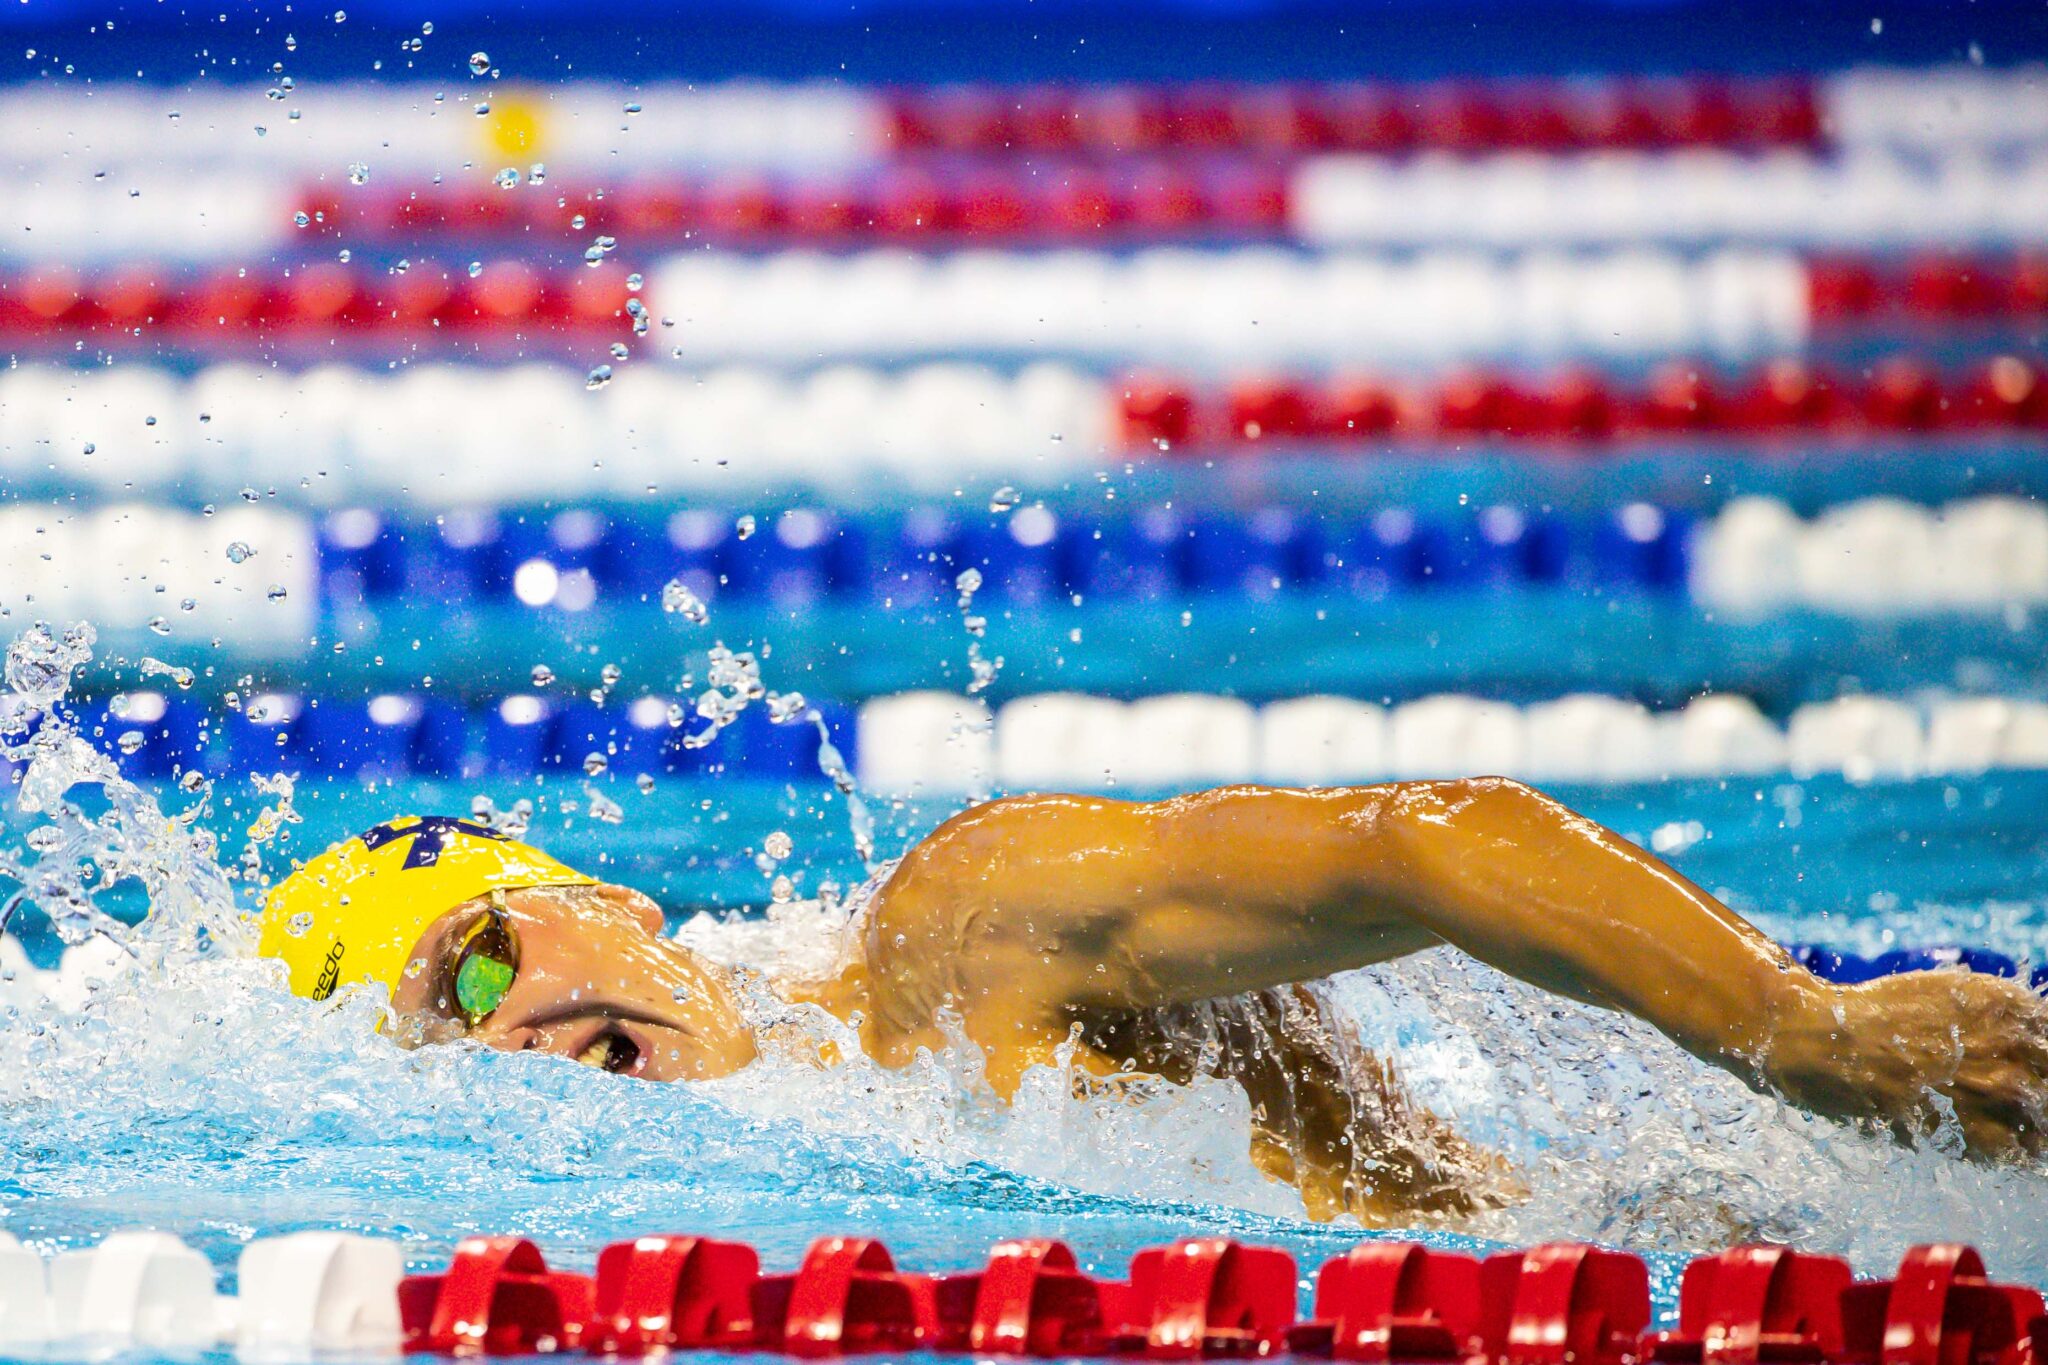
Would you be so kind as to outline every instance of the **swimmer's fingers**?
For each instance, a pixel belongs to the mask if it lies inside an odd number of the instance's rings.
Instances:
[[[1959,1030],[1965,1051],[1952,1085],[1943,1088],[1954,1101],[1971,1151],[1988,1156],[2038,1155],[2048,1147],[2048,1006],[2016,982],[1976,975],[1957,984],[1965,998]]]

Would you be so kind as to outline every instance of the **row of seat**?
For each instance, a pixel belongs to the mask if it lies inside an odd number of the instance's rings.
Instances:
[[[1318,157],[1284,168],[1241,157],[1035,164],[943,159],[771,174],[752,169],[694,173],[667,168],[618,179],[614,166],[545,173],[545,189],[522,183],[533,167],[480,161],[351,183],[337,177],[297,183],[250,168],[209,173],[202,190],[157,168],[138,171],[118,198],[102,179],[56,179],[0,207],[7,257],[56,264],[123,258],[203,264],[367,245],[480,253],[486,246],[570,256],[611,235],[637,255],[706,240],[735,247],[892,245],[898,247],[1118,245],[1175,240],[1258,240],[1422,250],[1456,244],[1503,251],[1647,244],[1688,247],[1734,241],[1846,250],[2036,244],[2048,192],[2048,146],[1994,156],[1955,154],[1930,161],[1881,151],[1830,160],[1783,152],[1760,157],[1721,152],[1389,158]]]
[[[298,371],[252,362],[211,365],[190,377],[137,364],[71,369],[26,363],[0,370],[0,469],[26,483],[54,471],[66,486],[148,490],[183,484],[213,493],[242,485],[307,491],[312,497],[448,504],[605,495],[643,499],[649,492],[772,484],[867,485],[877,473],[927,489],[953,489],[964,476],[1001,481],[1099,466],[1112,434],[1112,405],[1104,380],[1064,364],[1040,362],[1009,373],[976,364],[930,364],[895,370],[841,364],[798,375],[750,365],[695,372],[629,363],[597,391],[583,368],[532,363],[495,367],[419,363],[393,371],[329,363]]]
[[[1121,788],[1148,791],[1259,780],[1304,785],[1497,774],[1539,781],[1618,783],[1689,777],[1839,774],[1860,781],[2048,766],[2048,703],[1983,697],[1955,698],[1920,705],[1857,695],[1800,707],[1781,725],[1739,695],[1710,695],[1660,715],[1626,699],[1587,693],[1526,707],[1449,693],[1390,706],[1325,695],[1257,705],[1215,695],[1171,694],[1129,702],[1075,693],[1029,695],[992,710],[978,699],[933,691],[873,698],[855,712],[834,702],[809,703],[865,786],[882,793]],[[264,692],[222,712],[179,694],[137,690],[111,697],[81,720],[88,737],[140,777],[284,770],[331,778],[526,776],[607,772],[631,778],[716,771],[782,778],[816,773],[820,738],[808,712],[779,725],[758,705],[709,743],[694,698],[646,695],[607,704],[520,693],[480,707],[427,693],[325,698]]]
[[[353,334],[383,330],[448,329],[451,342],[468,334],[534,329],[628,334],[627,303],[635,296],[621,270],[590,271],[569,266],[543,272],[521,261],[507,259],[475,272],[446,262],[409,262],[404,271],[326,261],[253,274],[244,266],[195,277],[154,265],[125,265],[87,275],[69,266],[45,265],[0,283],[0,338],[103,334],[111,341],[126,335],[195,346],[247,345],[299,330],[327,338],[338,328]]]
[[[318,261],[266,276],[239,268],[191,278],[145,265],[88,277],[69,267],[40,266],[0,288],[0,338],[71,342],[85,334],[119,346],[127,337],[206,350],[248,349],[296,336],[319,341],[393,334],[449,348],[604,336],[692,359],[754,357],[813,363],[823,358],[990,352],[1123,358],[1195,357],[1232,363],[1394,357],[1405,363],[1479,354],[1653,355],[1692,350],[1741,355],[1798,347],[1810,332],[1809,290],[1803,262],[1788,254],[1729,250],[1694,259],[1657,251],[1496,258],[1453,250],[1397,259],[1365,254],[1304,255],[1269,247],[1206,251],[1152,247],[1135,253],[962,251],[934,257],[881,249],[840,256],[799,250],[764,256],[705,250],[666,260],[638,291],[621,267],[540,269],[505,260],[469,269],[425,260],[396,269]]]
[[[1963,609],[2015,609],[2048,602],[2048,508],[2036,501],[1996,497],[1968,499],[1935,509],[1881,497],[1840,504],[1805,522],[1774,498],[1739,498],[1705,524],[1691,544],[1690,586],[1695,603],[1709,609],[1752,615],[1802,606],[1868,616],[1897,616]]]
[[[2048,141],[2048,87],[2038,68],[1958,66],[1852,70],[1820,79],[1529,82],[1466,80],[1433,86],[1326,85],[981,87],[871,91],[839,82],[636,84],[632,88],[571,80],[536,90],[510,76],[453,85],[326,82],[284,90],[260,140],[251,136],[250,97],[263,87],[213,82],[167,91],[117,83],[82,91],[59,81],[19,83],[0,95],[0,156],[29,175],[66,152],[114,173],[138,161],[217,165],[237,161],[330,173],[377,148],[373,171],[454,170],[499,154],[499,123],[514,117],[536,156],[559,167],[679,165],[860,165],[921,147],[971,147],[1001,154],[1080,144],[1120,152],[1141,148],[1227,145],[1270,152],[1324,147],[1748,145],[1884,145],[1934,149]],[[478,102],[494,106],[484,118],[470,113]]]
[[[485,182],[410,183],[367,193],[318,184],[302,191],[295,211],[313,219],[319,235],[350,241],[501,243],[510,240],[561,245],[611,233],[639,250],[694,240],[752,247],[786,242],[830,246],[879,237],[915,246],[982,243],[1142,242],[1188,238],[1276,238],[1288,230],[1286,175],[1279,169],[1234,158],[1185,162],[1079,163],[1056,167],[895,163],[851,177],[818,179],[738,171],[705,177],[662,176],[536,195],[509,194]]]
[[[2048,1308],[2037,1290],[1992,1281],[1978,1252],[1959,1243],[1913,1246],[1890,1279],[1856,1282],[1845,1259],[1748,1245],[1694,1258],[1682,1274],[1676,1328],[1653,1332],[1649,1268],[1632,1254],[1562,1242],[1479,1257],[1397,1241],[1365,1240],[1319,1266],[1309,1313],[1300,1313],[1301,1270],[1289,1252],[1208,1235],[1137,1251],[1120,1279],[1087,1273],[1066,1244],[1041,1237],[997,1243],[981,1269],[935,1273],[900,1268],[883,1242],[863,1236],[821,1236],[792,1272],[764,1273],[754,1247],[695,1236],[643,1235],[602,1248],[590,1275],[551,1268],[534,1242],[518,1236],[464,1237],[444,1271],[406,1276],[400,1244],[357,1234],[309,1231],[251,1241],[239,1255],[239,1296],[220,1296],[209,1261],[170,1233],[122,1231],[49,1263],[1,1232],[0,1341],[189,1351],[229,1344],[266,1359],[295,1359],[326,1351],[495,1356],[581,1351],[595,1357],[650,1357],[678,1350],[763,1351],[805,1358],[886,1352],[970,1353],[982,1357],[1134,1357],[1157,1360],[1286,1356],[1357,1361],[1470,1362],[1474,1365],[1752,1365],[1789,1359],[1828,1365],[1908,1365],[1927,1360],[2031,1362],[2048,1349]]]
[[[1216,390],[1173,378],[1139,374],[1122,385],[1119,421],[1124,440],[1136,449],[1183,449],[1200,454],[1261,443],[1381,443],[1389,441],[1453,441],[1471,437],[1588,443],[1701,436],[1833,438],[1937,432],[2035,432],[2048,429],[2048,368],[2038,356],[2000,355],[1948,375],[1921,358],[1894,354],[1857,375],[1798,359],[1778,359],[1743,374],[1725,375],[1698,359],[1664,362],[1640,382],[1619,381],[1581,366],[1529,383],[1501,371],[1470,367],[1421,383],[1359,373],[1324,382],[1256,376]]]
[[[321,523],[321,563],[330,604],[426,595],[448,600],[513,595],[535,606],[539,584],[583,573],[593,593],[653,596],[674,576],[706,602],[729,597],[795,605],[833,597],[915,603],[948,598],[960,570],[976,569],[985,599],[1007,606],[1070,598],[1144,602],[1214,591],[1265,599],[1283,592],[1331,591],[1368,598],[1403,592],[1551,585],[1624,592],[1686,590],[1708,607],[1754,611],[1806,605],[1873,615],[2048,603],[2048,507],[2023,499],[1987,496],[1934,509],[1883,497],[1839,505],[1806,522],[1775,498],[1742,498],[1698,525],[1683,510],[1635,502],[1596,516],[1535,511],[1503,504],[1420,515],[1398,506],[1350,518],[1311,516],[1275,505],[1238,513],[1187,513],[1159,504],[1112,517],[1066,514],[1035,504],[1005,515],[966,517],[924,506],[895,517],[849,518],[803,507],[786,510],[744,540],[732,520],[706,509],[678,512],[661,525],[579,509],[515,520],[468,512],[428,527],[391,523],[362,508],[332,513]],[[524,565],[538,578],[524,591],[517,580]]]
[[[1419,515],[1399,506],[1351,516],[1309,515],[1275,504],[1243,511],[1182,512],[1163,502],[1105,515],[1032,505],[972,515],[930,504],[889,515],[849,516],[798,505],[743,531],[741,519],[704,507],[657,517],[580,508],[498,514],[473,507],[410,520],[355,506],[312,517],[267,507],[236,506],[213,516],[126,503],[85,509],[25,502],[0,507],[0,581],[9,607],[186,637],[213,635],[243,647],[299,640],[317,624],[413,600],[558,610],[652,610],[673,582],[714,606],[729,601],[793,609],[829,601],[910,607],[951,601],[961,572],[975,570],[983,605],[1026,606],[1055,602],[1168,603],[1217,592],[1260,601],[1295,592],[1377,599],[1391,594],[1549,586],[1610,593],[1687,592],[1705,608],[1753,613],[1803,606],[1870,615],[2019,607],[2048,602],[2048,509],[2024,499],[1977,498],[1934,509],[1882,497],[1842,505],[1806,522],[1777,499],[1741,498],[1700,524],[1683,510],[1639,502],[1591,515],[1493,505]]]
[[[1421,516],[1399,506],[1349,518],[1311,516],[1275,505],[1243,512],[1183,513],[1164,503],[1119,513],[1062,513],[1037,504],[995,514],[916,505],[899,514],[849,517],[801,505],[777,514],[743,537],[731,516],[696,508],[660,520],[580,509],[502,517],[471,511],[423,523],[388,519],[361,507],[331,513],[321,522],[321,566],[329,606],[427,596],[442,600],[520,600],[542,606],[572,573],[611,603],[656,599],[677,578],[703,601],[760,600],[789,607],[828,599],[913,604],[951,598],[961,571],[977,570],[984,601],[1007,605],[1067,600],[1151,601],[1219,591],[1266,599],[1283,592],[1329,591],[1376,597],[1395,592],[1556,583],[1615,591],[1679,591],[1686,585],[1691,517],[1682,511],[1635,502],[1604,513],[1579,515],[1497,506]]]
[[[1824,256],[1808,261],[1811,306],[1817,327],[1843,322],[1944,323],[1988,324],[2038,318],[2048,313],[2048,257],[2032,250],[2011,254],[1922,253],[1897,262],[1851,257]]]
[[[452,83],[323,80],[292,88],[273,83],[274,101],[252,69],[250,81],[209,81],[166,90],[137,82],[100,82],[88,90],[59,80],[12,83],[0,95],[0,155],[32,184],[47,184],[39,172],[75,165],[57,184],[105,170],[119,197],[127,175],[146,165],[189,177],[193,170],[252,165],[288,184],[308,173],[338,176],[357,163],[372,177],[458,172],[473,164],[604,168],[606,174],[645,167],[702,166],[826,167],[870,163],[890,151],[886,106],[867,91],[836,81],[611,84],[551,78],[543,87],[489,74]]]
[[[313,698],[283,692],[255,693],[232,710],[219,710],[175,693],[139,690],[110,697],[81,718],[86,736],[136,776],[159,780],[184,771],[216,776],[249,772],[292,771],[319,778],[357,780],[410,776],[433,779],[515,778],[612,774],[632,780],[646,775],[724,772],[779,779],[817,775],[820,734],[806,713],[776,724],[761,705],[752,706],[710,743],[693,698],[643,696],[606,705],[534,694],[513,694],[484,707],[424,694]],[[812,704],[846,761],[856,762],[858,731],[848,708],[830,701]]]
[[[1249,151],[1269,155],[1338,150],[1402,153],[1423,149],[1465,151],[1669,148],[1682,146],[1811,147],[1824,141],[1823,113],[1814,83],[1802,78],[1694,78],[1569,82],[1552,80],[1253,85],[1212,83],[1142,86],[962,86],[891,90],[886,97],[891,138],[894,148],[1011,155],[1076,152]]]
[[[1210,159],[1185,163],[1146,162],[988,168],[970,164],[891,166],[850,178],[794,178],[739,171],[704,178],[645,177],[601,188],[512,195],[482,180],[408,183],[377,191],[308,186],[289,209],[309,237],[428,246],[537,243],[566,249],[611,233],[640,251],[694,241],[758,248],[782,245],[843,247],[878,239],[920,249],[981,245],[1139,244],[1178,239],[1284,239],[1297,230],[1311,242],[1334,239],[1318,222],[1313,199],[1297,211],[1294,174],[1250,162]],[[1815,181],[1802,195],[1832,200],[1848,170],[1728,164],[1724,159],[1693,158],[1691,165],[1544,162],[1526,165],[1378,168],[1403,183],[1442,173],[1481,193],[1476,215],[1455,232],[1391,239],[1363,233],[1345,241],[1408,241],[1423,248],[1449,241],[1518,248],[1628,241],[1683,241],[1754,237],[1841,247],[1949,242],[1945,250],[1928,250],[1894,278],[1853,260],[1828,279],[1834,309],[1892,307],[1911,316],[2037,315],[2048,305],[2040,257],[1958,259],[1955,248],[1986,236],[2034,247],[2037,234],[1990,220],[1934,231],[1894,223],[1877,233],[1831,230],[1824,219],[1775,231],[1748,231],[1735,222],[1680,224],[1686,201],[1671,202],[1664,184],[1689,171],[1714,181],[1753,172]],[[1591,215],[1619,195],[1640,201],[1629,212],[1675,216],[1665,220],[1597,225]],[[1591,188],[1602,198],[1577,200],[1570,192]],[[1916,194],[1949,194],[1950,188],[1928,184]],[[1312,167],[1302,175],[1313,185],[1324,172]]]
[[[755,356],[791,359],[980,352],[1086,355],[1114,360],[1191,358],[1239,365],[1288,361],[1349,362],[1388,356],[1408,365],[1477,354],[1663,355],[1694,350],[1737,355],[1797,348],[1810,333],[1806,272],[1796,255],[1734,248],[1691,257],[1653,250],[1584,255],[1541,253],[1505,258],[1455,250],[1392,258],[1366,253],[1299,254],[1273,247],[1210,251],[1154,247],[1124,255],[1084,251],[1029,253],[966,251],[937,256],[871,250],[842,256],[793,251],[761,256],[706,250],[668,259],[649,275],[650,306],[679,324],[665,336],[685,358]]]
[[[1961,152],[1929,158],[1883,150],[1851,152],[1825,160],[1787,151],[1748,157],[1719,151],[1563,156],[1514,155],[1467,159],[1438,156],[1407,160],[1329,155],[1304,161],[1289,178],[1290,222],[1296,237],[1318,245],[1479,243],[1496,247],[1630,241],[1678,243],[1737,240],[1870,248],[1987,241],[2033,244],[2048,207],[2048,146],[2030,145],[1998,152]]]
[[[1957,697],[1920,708],[1887,698],[1857,695],[1800,707],[1781,725],[1739,695],[1713,694],[1661,715],[1625,699],[1588,693],[1524,707],[1453,693],[1390,706],[1323,695],[1261,705],[1211,695],[1179,694],[1128,702],[1074,693],[1042,694],[1013,700],[992,713],[976,700],[927,691],[874,699],[861,708],[857,728],[863,782],[883,792],[1125,788],[1146,791],[1255,780],[1315,785],[1497,774],[1537,781],[1628,782],[1684,777],[1841,774],[1853,781],[1906,779],[1930,773],[2048,767],[2048,703]]]
[[[104,506],[9,501],[0,504],[0,601],[14,621],[87,619],[99,628],[194,640],[217,639],[233,647],[265,654],[299,649],[320,615],[319,553],[311,520],[302,514],[238,500],[210,516],[135,503]]]
[[[496,368],[423,363],[392,373],[330,363],[296,372],[255,363],[216,364],[186,378],[164,368],[19,365],[0,371],[0,470],[29,487],[54,474],[65,486],[125,490],[297,487],[321,502],[358,498],[448,504],[664,493],[735,486],[870,486],[877,474],[908,490],[949,492],[966,481],[1054,480],[1102,468],[1104,456],[1182,461],[1284,446],[1293,453],[1450,450],[1478,442],[1636,451],[1707,442],[1714,449],[1803,455],[1882,435],[1900,442],[1880,457],[1923,470],[1946,450],[1903,445],[1922,438],[2031,439],[2048,425],[2048,377],[2040,356],[2008,353],[1949,369],[1899,355],[1858,372],[1793,358],[1735,371],[1701,360],[1665,362],[1633,382],[1575,366],[1538,372],[1466,364],[1432,380],[1361,368],[1330,378],[1258,374],[1216,386],[1154,369],[1111,380],[1051,361],[1008,372],[981,364],[937,363],[897,369],[837,364],[802,375],[742,364],[695,372],[629,365],[595,391],[585,370],[531,363]]]

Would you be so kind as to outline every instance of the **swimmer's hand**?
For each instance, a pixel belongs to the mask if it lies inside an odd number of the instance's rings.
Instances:
[[[1874,1119],[1908,1142],[1957,1132],[1970,1155],[1994,1159],[2039,1154],[2048,1147],[2048,1003],[2010,979],[1956,969],[1905,973],[1850,987],[1824,987],[1812,997],[1814,1007],[1799,1022],[1783,1021],[1766,1066],[1771,1086],[1801,1106],[1838,1119]]]

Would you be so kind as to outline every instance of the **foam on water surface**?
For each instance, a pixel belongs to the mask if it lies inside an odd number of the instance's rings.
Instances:
[[[205,792],[176,792],[169,813],[60,724],[12,724],[0,744],[28,765],[1,866],[66,939],[114,942],[107,979],[54,997],[0,994],[0,1173],[0,1226],[43,1249],[88,1244],[118,1226],[156,1226],[184,1234],[226,1270],[251,1236],[331,1226],[402,1238],[423,1264],[468,1232],[523,1232],[570,1265],[626,1234],[675,1229],[744,1238],[785,1266],[819,1233],[856,1230],[884,1235],[906,1263],[942,1268],[974,1264],[995,1239],[1032,1233],[1067,1237],[1094,1269],[1117,1269],[1135,1248],[1204,1228],[1288,1246],[1310,1264],[1349,1243],[1356,1230],[1307,1223],[1295,1193],[1260,1176],[1245,1154],[1250,1119],[1242,1092],[1224,1081],[1107,1095],[1049,1068],[1032,1075],[1012,1106],[993,1099],[964,1041],[897,1071],[871,1063],[839,1020],[755,993],[764,1060],[732,1078],[704,1085],[641,1085],[542,1056],[494,1054],[465,1044],[404,1052],[376,1036],[382,1001],[362,993],[320,1009],[287,996],[275,965],[250,959],[233,877],[200,818]],[[1798,1114],[1689,1059],[1646,1027],[1541,994],[1442,950],[1338,979],[1333,989],[1366,1043],[1391,1056],[1416,1097],[1513,1161],[1529,1195],[1515,1206],[1428,1234],[1463,1246],[1584,1237],[1653,1254],[1667,1308],[1683,1254],[1758,1235],[1851,1255],[1865,1271],[1883,1271],[1909,1242],[1943,1237],[1975,1240],[2000,1275],[2048,1283],[2048,1181],[2036,1170],[1965,1165],[1931,1144],[1919,1151]],[[821,971],[837,950],[845,909],[790,903],[750,921],[691,920],[681,933],[706,951],[772,973]],[[15,716],[54,704],[91,638],[43,635],[9,656]],[[124,928],[95,903],[122,879],[140,881],[154,910],[141,927]],[[2018,918],[1987,907],[1986,920],[2037,927],[1999,946],[2039,953],[2040,909]],[[1908,909],[1887,926],[1896,938],[1915,929]],[[1975,924],[1959,909],[1927,923]],[[388,796],[351,796],[356,815]]]

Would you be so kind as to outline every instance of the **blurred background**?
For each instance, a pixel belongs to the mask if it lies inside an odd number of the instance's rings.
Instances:
[[[299,853],[399,808],[532,807],[535,830],[684,906],[762,904],[858,879],[866,818],[884,856],[971,796],[1009,789],[1172,790],[1246,778],[1319,783],[1504,771],[1557,787],[1768,921],[1847,950],[1897,949],[1891,909],[2037,897],[2043,856],[2048,440],[2048,11],[2018,4],[1316,3],[569,3],[162,6],[32,0],[0,10],[0,624],[89,619],[102,639],[77,714],[132,775],[210,796],[232,852],[263,773],[298,777]],[[1925,931],[1997,941],[1997,915]]]

